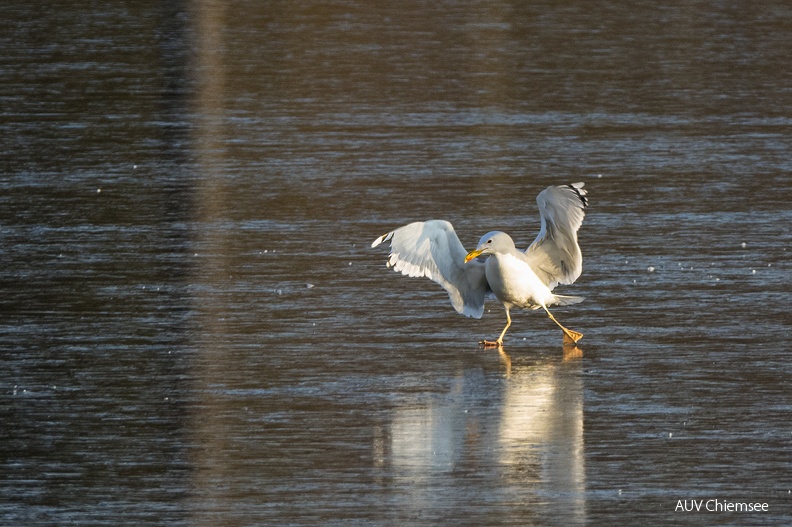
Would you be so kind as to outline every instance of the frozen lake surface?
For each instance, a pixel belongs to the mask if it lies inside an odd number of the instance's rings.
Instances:
[[[3,16],[0,211],[0,522],[4,525],[653,525],[792,525],[792,362],[790,358],[792,109],[792,9],[782,1],[739,6],[700,2],[641,7],[622,3],[514,2],[300,3],[238,1],[65,7],[46,11],[18,2]],[[502,229],[526,247],[540,230],[535,195],[548,185],[585,181],[591,203],[580,234],[585,269],[577,283],[556,291],[586,297],[585,303],[553,311],[564,324],[585,334],[578,352],[564,351],[557,327],[537,312],[515,312],[503,353],[478,347],[478,340],[497,337],[506,321],[501,305],[490,301],[481,321],[457,316],[442,289],[425,279],[409,279],[385,269],[386,248],[369,248],[375,237],[411,221],[435,218],[451,220],[468,250],[489,230]],[[763,513],[675,512],[679,499],[768,503]]]

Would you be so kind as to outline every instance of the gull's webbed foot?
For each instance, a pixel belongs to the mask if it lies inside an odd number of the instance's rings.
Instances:
[[[483,340],[478,343],[482,345],[483,345],[484,348],[493,348],[495,347],[500,348],[504,345],[502,340],[493,341]]]
[[[564,344],[576,345],[579,340],[583,338],[583,334],[567,328],[563,328],[564,340]]]

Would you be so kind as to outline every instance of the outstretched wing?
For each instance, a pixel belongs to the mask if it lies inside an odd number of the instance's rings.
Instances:
[[[538,236],[525,252],[531,267],[538,276],[552,290],[557,284],[573,284],[582,272],[582,256],[577,237],[577,232],[583,221],[588,201],[583,182],[566,185],[548,187],[536,196],[541,218],[541,229]]]
[[[412,277],[427,277],[439,284],[448,292],[452,305],[459,313],[476,318],[481,318],[486,295],[489,289],[485,275],[484,264],[476,260],[465,263],[464,260],[467,253],[449,222],[440,220],[431,220],[424,222],[415,222],[397,229],[378,238],[371,244],[373,248],[385,241],[391,240],[391,251],[386,265],[403,274]]]

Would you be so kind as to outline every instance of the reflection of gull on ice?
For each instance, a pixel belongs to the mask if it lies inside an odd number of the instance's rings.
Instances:
[[[461,499],[475,488],[477,493],[491,494],[488,500],[529,505],[537,515],[550,514],[562,515],[570,524],[585,521],[585,482],[582,387],[578,364],[554,360],[529,366],[513,365],[509,380],[472,369],[460,375],[451,391],[425,407],[398,409],[389,427],[390,437],[389,465],[395,481],[404,483],[407,499],[403,506],[416,511],[450,507],[448,500]]]
[[[520,478],[521,467],[527,464],[535,464],[539,470],[539,483],[537,491],[552,501],[556,507],[562,504],[566,511],[577,519],[583,520],[585,516],[585,478],[583,418],[582,380],[575,368],[567,368],[565,364],[551,363],[521,373],[518,369],[513,373],[512,382],[507,384],[504,396],[499,434],[501,446],[500,464],[514,469],[506,472],[511,477]]]

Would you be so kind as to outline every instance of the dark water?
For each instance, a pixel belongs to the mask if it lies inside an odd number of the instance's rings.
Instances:
[[[10,525],[780,525],[792,523],[792,404],[790,355],[792,151],[792,9],[784,2],[674,2],[655,7],[631,2],[382,2],[205,2],[68,4],[46,8],[14,1],[0,20],[0,168],[0,524]],[[386,271],[384,248],[368,248],[374,237],[409,221],[439,217],[451,221],[468,249],[488,230],[503,229],[526,246],[539,231],[534,196],[548,184],[586,181],[591,205],[580,235],[585,273],[566,293],[587,296],[586,303],[555,311],[561,322],[586,334],[578,352],[564,351],[559,331],[538,313],[516,313],[504,353],[478,348],[478,339],[496,337],[505,322],[502,308],[494,301],[481,321],[458,317],[437,285]],[[676,512],[677,501],[693,499],[768,503],[767,513]]]

